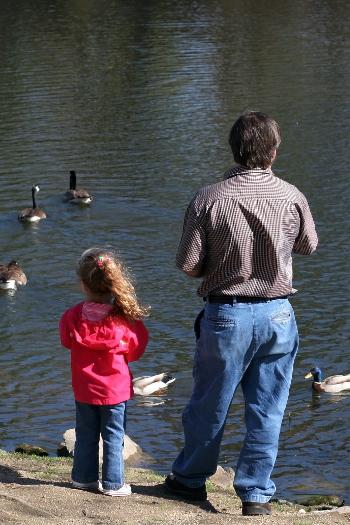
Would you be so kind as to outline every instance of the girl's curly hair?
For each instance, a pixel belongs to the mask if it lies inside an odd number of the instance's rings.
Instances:
[[[85,286],[89,290],[94,294],[103,296],[109,293],[112,297],[113,305],[112,315],[118,315],[131,320],[141,319],[149,314],[149,307],[142,306],[138,301],[133,283],[128,271],[113,251],[108,249],[98,248],[91,248],[83,252],[78,262],[77,269],[77,274]]]

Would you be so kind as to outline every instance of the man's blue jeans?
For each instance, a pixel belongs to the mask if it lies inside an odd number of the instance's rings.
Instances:
[[[185,446],[173,464],[172,472],[180,482],[189,487],[199,487],[216,471],[221,441],[228,412],[235,390],[241,384],[245,402],[245,412],[246,434],[237,465],[234,483],[235,490],[242,501],[268,502],[276,490],[270,477],[277,455],[280,430],[289,392],[294,361],[298,348],[298,334],[293,309],[287,299],[278,299],[265,302],[228,304],[206,303],[203,317],[196,324],[198,337],[193,369],[194,385],[192,396],[183,413]]]
[[[101,433],[103,444],[102,485],[104,489],[110,490],[118,489],[122,487],[124,483],[124,472],[123,449],[126,414],[126,401],[115,405],[97,405],[87,404],[76,401],[76,440],[74,454],[72,474],[72,480],[81,483],[88,483],[98,481],[99,477],[99,442]]]

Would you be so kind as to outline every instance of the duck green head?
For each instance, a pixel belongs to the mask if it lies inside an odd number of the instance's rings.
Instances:
[[[314,382],[322,382],[322,372],[320,368],[316,367],[314,368],[312,368],[304,377],[307,379],[312,377]]]

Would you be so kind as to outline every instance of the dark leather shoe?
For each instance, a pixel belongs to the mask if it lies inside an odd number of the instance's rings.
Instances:
[[[205,484],[199,487],[195,488],[188,487],[184,485],[177,480],[173,474],[169,474],[166,478],[164,483],[167,491],[172,494],[182,499],[194,501],[205,501],[207,498],[207,494]]]
[[[250,502],[242,502],[242,515],[248,516],[261,515],[270,515],[272,512],[272,506],[270,503]]]

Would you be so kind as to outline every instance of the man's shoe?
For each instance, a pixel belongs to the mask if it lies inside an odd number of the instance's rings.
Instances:
[[[182,499],[193,501],[205,501],[207,498],[207,494],[205,484],[199,487],[194,488],[188,487],[177,481],[173,474],[169,474],[166,478],[164,483],[167,491],[172,494]]]
[[[270,515],[272,512],[272,506],[270,503],[252,502],[242,502],[242,515],[248,516],[261,515]]]

